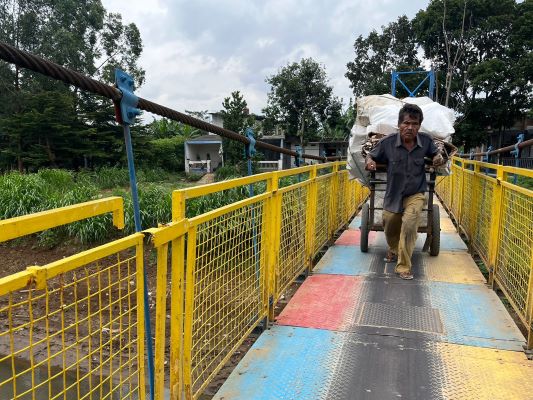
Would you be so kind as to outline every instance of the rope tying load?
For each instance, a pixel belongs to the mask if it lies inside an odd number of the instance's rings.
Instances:
[[[118,89],[72,70],[25,51],[19,49],[0,41],[0,58],[8,62],[27,69],[34,71],[84,90],[110,99],[116,103],[120,102],[122,94]],[[239,141],[244,144],[249,144],[249,139],[244,136],[237,133],[206,122],[188,115],[139,97],[138,108],[191,126],[206,131],[217,134],[226,138]],[[256,140],[255,146],[261,148],[296,157],[298,153],[287,149]],[[323,157],[307,154],[302,154],[301,157],[325,162],[325,161],[338,159],[340,157]]]

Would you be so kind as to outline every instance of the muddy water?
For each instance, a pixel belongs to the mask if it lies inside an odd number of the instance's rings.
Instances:
[[[33,378],[34,382],[32,384],[32,375],[31,371],[24,373],[30,366],[29,362],[25,361],[15,361],[15,367],[16,373],[21,375],[16,378],[16,400],[32,400],[34,399],[43,400],[51,398],[61,393],[66,392],[59,398],[73,399],[77,399],[86,395],[89,391],[88,376],[77,384],[77,378],[75,373],[69,372],[65,374],[60,374],[49,381],[49,374],[47,368],[38,368],[34,369]],[[86,400],[98,400],[109,394],[109,383],[105,381],[100,390],[98,386],[100,381],[100,377],[93,375],[91,378],[91,386],[96,389]],[[0,362],[0,385],[13,377],[11,360]],[[135,400],[138,396],[127,397],[128,385],[126,384],[120,389],[118,384],[114,384],[113,387],[114,392],[112,396],[106,398],[113,400],[118,400],[123,397]],[[6,400],[15,398],[15,394],[13,388],[13,382],[0,386],[0,400]],[[29,390],[33,387],[37,387],[37,389],[22,396],[19,395]],[[51,376],[58,374],[60,370],[56,368],[51,371]]]

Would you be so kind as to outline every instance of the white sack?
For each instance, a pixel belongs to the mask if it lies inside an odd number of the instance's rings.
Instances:
[[[455,121],[455,116],[452,110],[437,103],[426,97],[398,99],[389,94],[360,97],[356,102],[357,108],[357,118],[350,135],[348,161],[347,168],[350,172],[350,178],[359,180],[363,185],[367,185],[368,173],[364,170],[365,161],[361,155],[361,147],[371,133],[379,133],[385,135],[396,133],[398,129],[397,123],[399,110],[406,103],[417,104],[422,109],[424,117],[420,131],[448,142],[455,131],[453,125]]]

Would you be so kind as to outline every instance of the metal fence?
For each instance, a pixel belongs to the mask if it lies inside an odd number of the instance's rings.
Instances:
[[[513,157],[505,157],[507,158],[502,158],[500,159],[500,163],[505,166],[517,166],[520,168],[533,169],[533,157],[521,157],[517,159]]]
[[[520,319],[528,331],[528,348],[533,348],[533,191],[525,187],[529,182],[529,188],[533,183],[533,170],[502,166],[475,161],[464,160],[456,158],[453,163],[451,176],[440,178],[436,188],[438,195],[468,238],[470,248],[479,254],[489,270],[489,282],[498,286],[504,293]],[[519,183],[515,184],[515,177],[520,178]]]
[[[265,174],[176,191],[173,195],[173,222],[165,227],[149,230],[158,253],[158,276],[166,276],[170,243],[172,243],[171,277],[169,285],[163,278],[157,287],[156,336],[156,398],[162,398],[165,384],[164,375],[166,360],[169,367],[171,398],[198,398],[234,352],[257,325],[274,318],[274,307],[287,287],[309,268],[318,248],[333,238],[334,231],[346,224],[368,194],[354,181],[347,181],[346,171],[338,171],[342,163],[331,163]],[[266,189],[262,193],[190,218],[184,218],[187,214],[188,200],[212,195],[221,191],[261,182]],[[166,322],[170,318],[170,338],[166,333]],[[170,346],[170,355],[165,354],[166,346]],[[349,211],[339,209],[349,205]],[[171,296],[170,305],[167,300],[167,294]],[[323,169],[327,174],[318,176]]]
[[[0,279],[0,399],[143,399],[145,395],[144,370],[143,249],[143,234],[136,234],[42,266],[30,266],[25,270]],[[115,226],[124,227],[122,198],[110,198],[2,221],[1,240],[7,240],[74,221],[113,211]]]

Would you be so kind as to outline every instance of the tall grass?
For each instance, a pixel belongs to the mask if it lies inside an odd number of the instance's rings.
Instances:
[[[72,239],[82,244],[99,243],[120,235],[129,234],[135,231],[132,202],[129,187],[128,170],[119,168],[108,167],[93,171],[82,171],[77,173],[63,170],[42,170],[35,174],[21,174],[17,172],[0,175],[0,220],[84,202],[110,195],[116,195],[124,197],[125,221],[125,230],[121,234],[113,227],[111,215],[98,216],[43,232],[38,235],[42,245],[51,247],[61,242]],[[171,221],[171,190],[176,184],[169,185],[167,181],[176,176],[159,169],[140,170],[138,174],[139,186],[138,184],[142,227],[144,229],[157,226]],[[193,217],[249,197],[249,186],[247,185],[187,201],[187,217]],[[264,181],[253,185],[255,195],[262,193],[267,189]],[[110,193],[101,193],[111,189]]]

